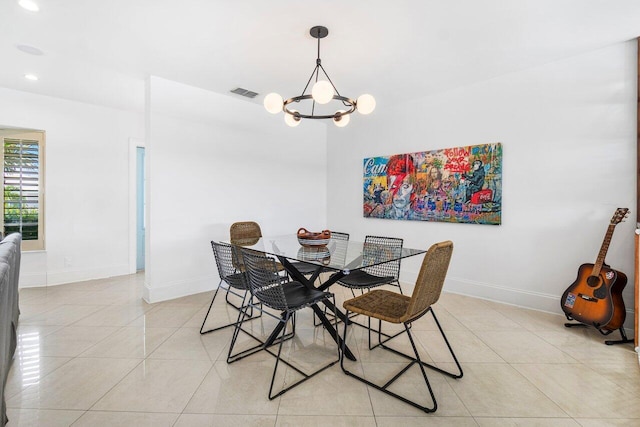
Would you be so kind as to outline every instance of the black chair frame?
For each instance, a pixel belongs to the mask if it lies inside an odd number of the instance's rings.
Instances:
[[[462,368],[433,310],[433,306],[438,300],[441,294],[453,250],[453,243],[449,241],[444,241],[431,246],[425,255],[413,292],[410,297],[386,290],[375,290],[344,302],[343,305],[348,315],[351,310],[366,316],[394,324],[403,325],[404,331],[382,340],[383,333],[378,332],[378,342],[376,346],[400,356],[409,362],[386,382],[382,384],[377,384],[348,370],[344,365],[344,356],[341,360],[341,367],[344,373],[370,386],[417,408],[425,412],[435,412],[437,408],[437,401],[426,372],[425,367],[455,379],[461,378],[463,374]],[[411,333],[411,324],[430,312],[440,333],[457,368],[457,372],[445,370],[423,361]],[[389,390],[389,387],[414,365],[418,366],[431,399],[432,405],[425,405]],[[413,351],[411,355],[402,352],[387,345],[389,341],[401,335],[406,332]],[[345,345],[347,338],[348,324],[345,324],[342,344]]]
[[[391,262],[385,263],[378,263],[354,272],[337,282],[338,284],[351,290],[352,295],[355,297],[355,290],[360,290],[361,294],[374,288],[386,285],[396,286],[402,295],[403,291],[399,281],[399,276],[401,265],[401,258]],[[376,250],[388,249],[402,253],[403,239],[399,238],[368,235],[365,238],[364,256],[366,257],[367,246],[372,249],[368,256],[375,259],[377,257]],[[368,317],[366,325],[353,321],[349,323],[359,326],[368,330],[368,347],[370,351],[375,348],[380,344],[372,345],[371,331],[385,336],[388,340],[393,338],[404,331],[394,335],[385,334],[381,330],[380,322],[377,330],[371,328],[371,319]],[[359,315],[353,312],[349,317],[350,320]],[[358,286],[358,281],[364,284]],[[376,277],[381,278],[376,281]]]
[[[200,334],[203,335],[229,327],[237,325],[237,321],[209,329],[205,331],[204,328],[219,291],[222,289],[225,293],[225,300],[228,305],[241,312],[243,307],[247,304],[247,300],[251,298],[244,272],[239,271],[233,264],[234,251],[233,246],[227,244],[211,241],[211,243],[220,279],[218,286],[215,291],[208,309],[200,329]],[[241,299],[241,305],[237,306],[229,300],[229,293]],[[251,320],[260,317],[261,313],[255,317],[252,310],[250,317],[243,320]]]
[[[427,309],[431,314],[437,326],[458,369],[457,373],[444,370],[421,360],[419,353],[412,336],[410,332],[410,323],[404,323],[404,330],[383,341],[381,339],[381,334],[378,335],[379,341],[373,348],[380,347],[411,361],[406,365],[389,380],[385,384],[381,385],[376,384],[346,369],[344,365],[344,358],[341,359],[341,368],[345,374],[358,380],[372,387],[396,398],[427,413],[435,412],[437,409],[437,402],[433,390],[426,374],[425,367],[431,369],[455,379],[462,378],[463,374],[462,368],[432,308]],[[433,406],[425,406],[389,390],[388,389],[397,379],[411,368],[415,363],[419,366],[424,380],[432,400]],[[386,342],[406,332],[413,350],[413,356],[404,353],[385,345]],[[347,327],[345,324],[343,340],[342,342],[344,347],[347,337]],[[347,316],[349,312],[347,309]]]
[[[310,373],[306,373],[282,357],[282,346],[287,337],[287,325],[291,322],[295,329],[295,313],[302,308],[313,306],[322,301],[330,299],[335,308],[335,299],[333,294],[308,288],[300,282],[293,281],[279,274],[275,259],[251,250],[242,250],[242,256],[249,280],[249,287],[252,295],[260,304],[250,302],[240,314],[238,325],[242,325],[242,318],[247,316],[250,306],[279,321],[271,336],[262,344],[251,349],[245,350],[237,360],[255,353],[260,350],[264,350],[276,359],[270,383],[268,397],[272,400],[304,382],[339,362],[340,358],[340,346],[336,345],[337,358]],[[279,365],[281,362],[301,375],[301,379],[274,393],[274,384]],[[301,291],[309,295],[308,299],[297,299],[295,306],[290,304],[285,287],[289,287],[290,292]],[[234,332],[230,352],[234,345],[241,328],[237,326]],[[265,307],[281,312],[280,317],[266,311]],[[271,351],[270,346],[278,344],[277,352]]]

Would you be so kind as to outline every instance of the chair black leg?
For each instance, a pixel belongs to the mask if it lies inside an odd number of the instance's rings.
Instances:
[[[410,341],[417,357],[414,359],[402,369],[390,380],[382,386],[374,383],[347,370],[344,364],[344,357],[341,357],[341,368],[345,374],[362,382],[374,388],[428,413],[436,411],[437,407],[436,400],[425,372],[420,361],[415,344],[410,336]],[[415,363],[420,364],[425,382],[431,396],[433,403],[433,407],[426,407],[397,394],[387,389],[390,385],[409,369]],[[342,345],[344,350],[346,343],[348,326],[346,323],[345,325]],[[410,335],[409,329],[405,324],[405,331]]]
[[[272,400],[304,382],[321,372],[337,363],[340,359],[341,352],[339,344],[337,347],[337,358],[327,364],[308,374],[304,372],[285,360],[281,358],[282,345],[285,340],[283,338],[286,334],[286,326],[289,318],[289,314],[283,318],[284,323],[283,332],[283,336],[281,337],[277,354],[272,353],[269,349],[265,350],[277,358],[276,360],[269,390],[269,399]],[[301,375],[303,378],[283,388],[278,392],[274,394],[273,388],[277,371],[280,361]],[[336,330],[337,332],[337,322],[334,321]],[[290,316],[295,318],[295,312]],[[335,307],[335,299],[332,301],[334,302],[333,306]],[[291,323],[295,325],[294,321]]]
[[[404,324],[404,330],[390,338],[375,345],[399,355],[409,360],[409,363],[406,365],[388,381],[382,385],[376,384],[349,371],[344,364],[344,356],[341,357],[341,367],[344,373],[366,384],[428,413],[437,411],[437,402],[426,373],[425,367],[432,369],[449,376],[453,378],[461,378],[463,374],[461,367],[440,325],[433,311],[431,309],[432,314],[448,348],[458,368],[459,373],[448,372],[422,361],[419,354],[410,330],[410,324]],[[429,392],[433,406],[423,406],[414,401],[388,390],[388,387],[392,384],[402,375],[410,369],[415,363],[419,366],[426,386]],[[384,344],[401,333],[406,333],[409,338],[413,351],[414,355],[408,355],[386,346]],[[345,326],[342,344],[343,349],[346,345],[348,324]],[[381,339],[381,335],[379,332],[379,342]]]
[[[273,388],[278,367],[280,361],[282,348],[284,339],[280,339],[279,345],[273,372],[270,384],[269,393],[269,399],[272,400],[276,397],[282,394],[286,391],[285,389],[281,390],[278,394],[273,395]],[[284,326],[282,329],[282,337],[286,336],[286,329],[289,318],[289,314],[287,313],[283,320]]]
[[[239,332],[241,328],[241,325],[245,317],[247,308],[246,307],[240,311],[232,337],[227,357],[227,363],[231,363],[235,361],[240,359],[243,352],[233,356],[233,351]]]
[[[433,369],[457,379],[463,377],[463,371],[461,366],[442,328],[432,308],[429,309],[435,322],[444,340],[455,363],[458,369],[459,374],[453,374],[449,372],[433,367]]]
[[[246,330],[242,328],[243,322],[261,317],[262,313],[258,316],[252,318],[248,314],[249,310],[253,310],[255,305],[251,304],[247,304],[244,309],[240,311],[232,337],[227,358],[227,363],[230,364],[263,350],[267,350],[269,353],[268,347],[293,338],[295,335],[295,316],[291,316],[292,326],[292,332],[287,334],[286,333],[279,337],[283,323],[278,323],[277,333],[271,335],[265,342]],[[248,348],[233,355],[233,350],[240,332],[242,332],[258,343],[252,347]],[[255,309],[262,311],[262,304],[258,304]]]
[[[214,293],[213,297],[200,329],[200,334],[202,335],[236,325],[236,322],[234,322],[210,329],[205,331],[204,327],[220,289],[226,292],[226,296],[225,298],[228,304],[241,312],[244,306],[250,301],[251,297],[248,291],[244,291],[242,295],[234,293],[228,288],[223,287],[224,282],[221,281]],[[228,296],[230,292],[238,297],[242,297],[242,301],[240,307],[237,306],[229,301]],[[251,304],[251,314],[245,319],[243,321],[255,319],[261,317],[262,311],[255,317],[253,313],[253,307]]]
[[[424,379],[430,394],[433,404],[431,408],[419,405],[418,404],[407,399],[400,398],[404,401],[426,412],[435,412],[437,409],[437,404],[436,399],[424,368],[423,363],[420,358],[418,350],[415,344],[408,326],[405,323],[405,330],[408,336],[415,355],[415,360],[420,368],[423,378]]]
[[[458,373],[446,371],[436,366],[425,362],[421,362],[422,365],[440,373],[455,379],[461,378],[463,376],[463,372],[458,360],[451,346],[431,307],[429,310],[430,311],[448,349],[458,369]],[[385,345],[391,338],[394,338],[400,334],[397,334],[387,339],[378,344],[382,348],[409,360],[414,360],[413,356],[401,352]],[[404,325],[410,330],[410,325]]]
[[[221,281],[216,289],[212,298],[211,302],[200,329],[200,335],[205,334],[211,332],[213,332],[213,330],[203,331],[204,327],[205,324],[208,318],[210,312],[215,301],[217,294],[219,290],[222,285],[222,281]]]

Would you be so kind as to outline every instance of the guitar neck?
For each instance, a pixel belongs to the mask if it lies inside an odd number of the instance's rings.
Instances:
[[[592,275],[597,276],[599,275],[605,260],[613,234],[616,224],[610,224],[608,227],[595,264],[593,270]]]

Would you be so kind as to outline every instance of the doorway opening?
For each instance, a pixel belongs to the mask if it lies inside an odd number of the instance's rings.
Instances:
[[[144,270],[145,266],[145,233],[146,227],[145,220],[146,216],[145,189],[145,147],[136,147],[136,270],[139,271]]]

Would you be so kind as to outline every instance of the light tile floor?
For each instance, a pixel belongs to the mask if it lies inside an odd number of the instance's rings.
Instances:
[[[632,345],[605,346],[604,337],[592,328],[564,328],[564,317],[445,293],[434,309],[463,367],[464,377],[457,380],[428,372],[440,407],[435,414],[425,414],[344,375],[338,364],[271,402],[267,395],[274,359],[264,351],[229,365],[225,361],[232,332],[230,328],[202,336],[198,332],[210,301],[211,292],[155,304],[147,304],[141,299],[144,276],[139,274],[45,288],[21,289],[19,343],[6,387],[9,426],[319,426],[323,425],[342,426],[640,426],[640,366]],[[296,339],[287,342],[283,352],[300,366],[309,368],[335,357],[336,345],[321,328],[313,328],[309,309],[299,314]],[[349,366],[375,379],[381,379],[398,366],[398,357],[381,350],[367,351],[365,329],[354,327],[348,341],[358,360]],[[451,362],[433,321],[427,316],[414,324],[412,330],[426,360],[450,369]],[[207,326],[221,324],[237,315],[219,296]],[[397,391],[424,396],[416,371],[402,378]],[[247,325],[255,334],[267,335],[273,326],[273,320],[263,317]],[[285,370],[277,376],[277,384],[294,379],[292,373]],[[246,336],[240,335],[238,349],[254,343]],[[397,348],[408,348],[405,336],[396,343]],[[334,290],[342,300],[342,289]]]

